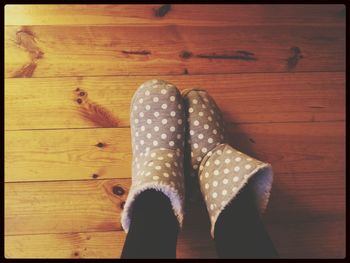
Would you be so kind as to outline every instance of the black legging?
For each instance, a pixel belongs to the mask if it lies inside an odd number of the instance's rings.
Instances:
[[[161,192],[154,190],[146,190],[137,197],[134,204],[129,231],[127,235],[122,253],[121,258],[176,258],[176,244],[179,227],[178,222],[175,216],[169,199]],[[277,258],[278,254],[271,240],[264,227],[253,200],[251,191],[248,184],[239,194],[234,201],[223,210],[216,223],[215,228],[215,236],[214,240],[218,256],[221,258]]]
[[[230,205],[225,208],[217,219],[215,227],[215,244],[218,256],[221,258],[278,258],[277,252],[268,234],[265,229],[257,208],[249,185],[240,192]]]
[[[127,234],[122,253],[121,258],[176,258],[176,242],[179,229],[179,225],[174,213],[170,202],[167,196],[160,192],[155,190],[146,190],[139,195],[134,202],[133,209],[131,216],[131,221],[128,234]]]

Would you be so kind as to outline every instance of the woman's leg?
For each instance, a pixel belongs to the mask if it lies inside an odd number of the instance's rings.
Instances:
[[[121,258],[176,258],[176,244],[179,227],[179,223],[174,214],[169,198],[160,192],[153,189],[142,192],[136,199],[133,208],[130,227],[126,238],[122,253]]]
[[[254,200],[253,194],[248,184],[226,208],[224,209],[216,222],[215,229],[215,242],[217,253],[220,258],[278,258],[277,252],[268,234],[265,229]]]

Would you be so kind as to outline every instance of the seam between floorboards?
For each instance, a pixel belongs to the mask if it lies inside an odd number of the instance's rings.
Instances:
[[[114,232],[118,233],[119,232],[123,232],[124,234],[124,230],[122,228],[119,230],[110,230],[102,231],[104,230],[98,231],[80,231],[64,232],[40,233],[12,234],[5,234],[4,236],[19,236],[38,235],[53,235],[70,234],[91,233],[103,233]],[[345,210],[344,213],[334,213],[333,215],[329,216],[325,216],[320,218],[320,221],[338,221],[342,220],[345,221],[344,217],[345,213]],[[274,220],[267,220],[265,217],[263,220],[270,225],[275,224],[282,224],[287,222],[278,222],[278,220],[272,221]],[[309,220],[303,220],[288,222],[289,223],[311,222],[314,222],[314,218]]]
[[[45,232],[41,233],[25,234],[6,234],[3,236],[19,236],[36,235],[49,235],[66,234],[84,233],[98,233],[115,232],[124,232],[124,230],[122,229],[118,230],[114,230],[100,231],[82,231],[62,232],[44,233]]]
[[[329,70],[325,71],[286,71],[264,72],[260,71],[252,72],[234,72],[212,73],[195,73],[185,74],[181,73],[177,74],[138,74],[132,75],[134,74],[108,75],[73,75],[51,76],[33,77],[27,78],[23,78],[5,77],[4,80],[7,79],[33,79],[64,78],[68,78],[87,77],[85,78],[94,77],[143,77],[148,76],[152,77],[157,76],[163,77],[184,76],[195,76],[218,75],[234,75],[257,74],[286,74],[319,73],[344,73],[347,71],[343,70],[336,70],[332,71]]]
[[[344,119],[342,120],[336,120],[316,121],[296,121],[266,122],[236,122],[226,123],[230,126],[243,125],[251,125],[260,124],[264,125],[269,124],[279,124],[300,123],[332,123],[345,122],[346,120]],[[6,130],[5,128],[5,132],[26,131],[35,131],[56,130],[67,130],[88,129],[130,129],[130,126],[123,126],[119,127],[86,127],[66,128],[49,128],[29,129],[12,129]]]
[[[5,184],[27,183],[42,183],[61,182],[71,182],[90,181],[100,181],[119,180],[131,180],[131,175],[130,177],[116,178],[106,178],[86,179],[75,179],[71,180],[67,179],[63,180],[42,180],[38,181],[34,180],[26,181],[4,181]],[[311,171],[305,172],[301,172],[304,174],[311,174],[318,173],[316,174],[340,173],[344,173],[344,175],[346,171],[344,170],[339,170],[337,171],[319,171],[309,172]],[[282,175],[290,175],[297,174],[300,172],[280,172],[277,174]]]

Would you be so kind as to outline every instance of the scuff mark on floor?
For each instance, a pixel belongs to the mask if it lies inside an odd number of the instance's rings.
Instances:
[[[194,55],[191,51],[185,50],[180,52],[179,57],[186,60],[192,58],[192,57],[210,59],[228,59],[237,60],[252,61],[256,61],[257,59],[254,53],[248,51],[242,50],[237,50],[230,54],[231,53],[223,53],[219,54],[215,52],[211,53],[203,53]]]
[[[256,143],[254,139],[250,138],[249,139],[250,142],[255,144]]]
[[[287,59],[287,70],[291,71],[292,70],[296,67],[300,59],[304,58],[304,57],[301,53],[301,51],[299,47],[294,47],[290,48],[290,50],[292,52],[292,56]]]
[[[196,55],[197,58],[216,59],[230,59],[237,60],[252,61],[256,61],[257,59],[254,54],[254,53],[246,51],[238,50],[240,51],[235,51],[232,55],[228,54],[222,54],[212,53],[204,54],[206,53]]]
[[[154,10],[154,15],[157,17],[164,17],[171,9],[171,5],[169,4],[165,4],[163,5],[159,8]]]
[[[320,109],[326,108],[323,106],[309,106],[309,108]]]
[[[135,51],[129,51],[123,50],[121,51],[123,54],[132,55],[150,55],[151,53],[151,52],[147,50]]]

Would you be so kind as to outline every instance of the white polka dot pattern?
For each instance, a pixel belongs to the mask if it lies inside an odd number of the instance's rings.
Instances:
[[[212,226],[212,235],[214,235],[214,228],[217,217],[227,204],[234,198],[241,188],[243,187],[251,177],[253,182],[257,183],[256,191],[257,199],[261,199],[258,203],[263,211],[267,204],[268,197],[272,182],[272,170],[270,165],[253,158],[236,150],[227,144],[220,144],[212,150],[212,155],[210,156],[206,155],[201,162],[203,169],[199,174],[199,182],[202,194],[205,200],[210,217]],[[259,180],[255,180],[254,176],[261,170],[265,171],[264,173],[260,173],[261,178]]]
[[[147,150],[149,151],[155,148],[167,148],[175,150],[179,149],[182,155],[183,149],[183,142],[181,139],[184,132],[184,115],[182,109],[179,109],[179,105],[183,104],[181,94],[174,85],[162,80],[151,80],[144,82],[135,93],[132,101],[131,112],[131,125],[133,156],[138,156],[146,154]]]
[[[208,152],[219,144],[225,142],[225,130],[224,123],[221,112],[215,102],[205,90],[196,90],[194,89],[184,93],[184,102],[187,107],[188,130],[190,143],[188,143],[187,148],[191,150],[191,165],[192,169],[191,173],[192,177],[197,175],[200,162],[199,157],[203,158]]]
[[[130,119],[133,157],[132,166],[132,184],[124,208],[122,216],[122,224],[125,231],[127,231],[129,226],[129,215],[132,204],[136,195],[141,191],[152,188],[160,190],[168,196],[181,226],[183,215],[184,189],[183,167],[184,137],[185,128],[184,121],[184,115],[182,107],[183,101],[182,97],[179,91],[173,84],[160,80],[150,80],[142,84],[135,93],[132,100],[130,109],[131,109]]]
[[[176,190],[183,193],[184,189],[183,170],[183,165],[180,157],[177,156],[173,150],[164,148],[160,149],[154,149],[149,151],[145,156],[140,156],[137,162],[140,166],[139,168],[135,168],[137,174],[133,174],[132,180],[132,184],[140,185],[145,184],[157,182],[170,185],[172,181],[176,187]]]

